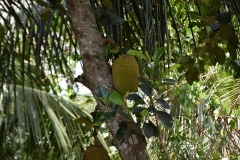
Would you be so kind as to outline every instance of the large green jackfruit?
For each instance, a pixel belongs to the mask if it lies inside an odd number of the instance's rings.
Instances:
[[[112,74],[115,90],[118,91],[123,97],[129,90],[129,92],[133,92],[137,90],[139,81],[138,80],[137,78],[140,77],[139,68],[138,64],[136,60],[133,56],[127,54],[123,54],[125,55],[122,55],[113,62],[112,67]]]
[[[83,160],[110,160],[110,158],[107,152],[104,148],[103,146],[99,145],[92,145],[90,146],[86,149],[86,150],[84,154]]]

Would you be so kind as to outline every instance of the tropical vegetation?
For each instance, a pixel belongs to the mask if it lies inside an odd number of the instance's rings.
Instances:
[[[18,1],[0,1],[0,87],[0,157],[4,159],[82,159],[86,148],[91,145],[98,144],[104,146],[112,159],[163,159],[238,159],[240,155],[240,110],[239,106],[240,94],[239,86],[240,82],[239,39],[239,10],[240,3],[236,0],[133,0],[91,0],[87,1],[73,0],[20,0]],[[121,54],[128,54],[134,56],[138,63],[140,72],[138,91],[121,96],[114,88],[111,76],[111,65]],[[92,95],[81,95],[81,88],[78,81],[91,90]],[[79,68],[76,64],[80,64],[83,72],[80,76],[75,74]]]

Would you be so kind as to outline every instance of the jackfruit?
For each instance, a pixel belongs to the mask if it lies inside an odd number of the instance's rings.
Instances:
[[[86,152],[85,150],[83,160],[110,160],[110,158],[107,152],[104,148],[103,146],[99,145],[92,145],[88,147],[87,146]]]
[[[137,78],[140,77],[139,68],[138,64],[136,60],[133,56],[127,54],[123,54],[125,55],[122,55],[115,60],[112,65],[112,74],[114,86],[115,90],[119,92],[123,97],[128,91],[131,92],[137,91],[138,86],[138,82],[139,83]]]

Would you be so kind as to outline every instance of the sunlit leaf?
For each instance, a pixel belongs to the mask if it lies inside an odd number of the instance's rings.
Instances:
[[[159,48],[153,56],[154,65],[156,66],[159,60],[159,59],[166,49],[166,47],[162,47],[160,48]]]
[[[112,4],[113,3],[109,0],[104,0],[100,3],[110,9],[113,9]]]
[[[89,117],[81,117],[74,120],[74,121],[78,123],[84,123],[85,124],[84,129],[86,131],[91,131],[92,127],[92,122]]]
[[[148,115],[149,113],[150,112],[146,109],[145,109],[141,111],[140,114],[143,118],[144,117]]]
[[[125,104],[122,97],[119,93],[114,90],[113,90],[110,95],[109,98],[112,102],[118,105],[122,105]]]
[[[216,18],[213,16],[196,16],[196,18],[200,19],[200,20],[208,23],[216,21]]]
[[[133,55],[137,56],[146,60],[146,58],[144,54],[143,53],[136,50],[129,50],[128,49],[127,54],[132,55]]]

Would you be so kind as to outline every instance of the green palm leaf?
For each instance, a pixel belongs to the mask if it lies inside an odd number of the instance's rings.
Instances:
[[[62,98],[49,93],[26,87],[23,90],[22,86],[4,85],[4,91],[0,94],[1,100],[0,106],[1,116],[0,122],[1,134],[1,155],[11,157],[15,156],[22,158],[26,156],[46,158],[49,156],[56,156],[60,155],[74,156],[80,158],[82,155],[82,150],[86,145],[91,143],[93,140],[85,138],[86,131],[83,130],[83,126],[74,122],[74,119],[84,116],[85,117],[90,117],[89,113],[73,103]],[[73,148],[71,147],[76,141],[80,141],[79,145]],[[24,155],[28,152],[32,154]],[[15,153],[20,153],[16,155]]]

